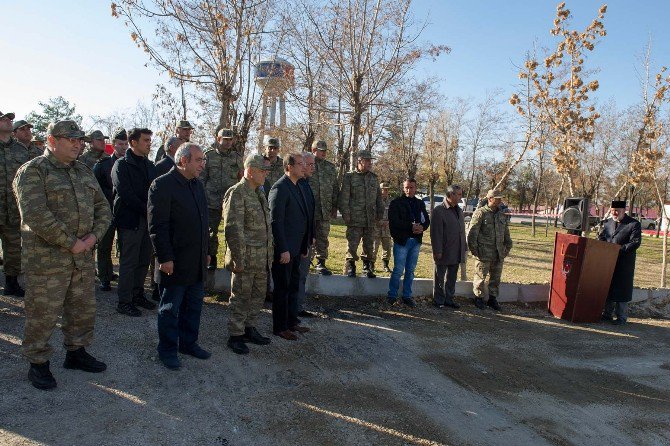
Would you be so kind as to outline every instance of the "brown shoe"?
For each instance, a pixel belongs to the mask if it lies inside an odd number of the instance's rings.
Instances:
[[[294,341],[298,339],[297,335],[296,335],[289,330],[286,330],[275,334],[278,336],[284,339]]]
[[[290,331],[294,332],[305,333],[309,332],[310,330],[309,328],[304,326],[297,325],[295,326],[290,328]]]

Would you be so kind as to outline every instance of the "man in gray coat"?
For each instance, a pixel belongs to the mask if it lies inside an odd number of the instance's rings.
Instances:
[[[447,188],[446,199],[432,210],[430,232],[434,263],[434,280],[433,291],[434,305],[440,308],[446,306],[456,309],[460,307],[454,300],[456,279],[459,265],[466,260],[466,246],[465,227],[463,211],[458,205],[462,196],[462,188],[457,185],[452,185]]]

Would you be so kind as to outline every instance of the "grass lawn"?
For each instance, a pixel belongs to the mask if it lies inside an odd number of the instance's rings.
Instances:
[[[554,234],[558,230],[550,226],[546,237],[544,226],[537,226],[536,236],[532,238],[530,225],[512,224],[510,228],[514,246],[509,256],[505,261],[502,280],[506,282],[519,283],[546,283],[550,282],[553,254]],[[635,279],[635,286],[643,288],[654,288],[659,286],[661,270],[662,246],[662,239],[644,236],[641,246],[638,250]],[[342,274],[346,251],[345,226],[340,218],[331,224],[329,255],[327,266],[335,273]],[[430,244],[430,235],[426,233],[423,239],[419,260],[416,270],[416,277],[425,278],[432,278],[433,265]],[[472,280],[474,268],[474,259],[468,254],[467,271],[468,280]],[[381,247],[376,266],[378,276],[388,276],[388,274],[380,273],[381,265]],[[223,242],[220,247],[219,258],[223,260]],[[357,264],[357,271],[360,275],[362,266],[360,260]],[[219,240],[223,240],[222,233]]]

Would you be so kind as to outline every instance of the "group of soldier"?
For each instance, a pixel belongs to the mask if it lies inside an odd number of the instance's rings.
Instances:
[[[328,147],[324,140],[314,141],[309,152],[292,152],[285,160],[279,157],[280,139],[264,136],[264,153],[244,157],[236,147],[233,129],[220,129],[212,146],[205,150],[189,142],[193,128],[185,119],[177,123],[174,134],[161,148],[154,162],[148,161],[152,132],[147,129],[117,130],[111,138],[96,130],[86,135],[74,121],[66,120],[48,125],[45,151],[31,133],[31,123],[14,120],[14,113],[0,113],[0,185],[0,227],[6,282],[3,294],[25,297],[26,322],[22,351],[31,364],[28,375],[33,385],[44,390],[57,385],[48,366],[53,351],[48,342],[61,314],[66,356],[64,367],[96,373],[107,368],[84,349],[92,342],[95,314],[94,286],[96,273],[102,291],[111,291],[111,282],[118,280],[118,313],[130,316],[142,315],[137,307],[156,309],[156,305],[144,297],[144,283],[150,263],[157,282],[172,274],[178,260],[150,259],[157,245],[151,225],[152,209],[150,186],[154,189],[157,178],[179,171],[201,190],[208,211],[200,216],[204,230],[201,267],[216,270],[221,225],[226,243],[224,267],[232,272],[228,346],[237,353],[248,353],[247,342],[265,346],[271,341],[259,333],[255,325],[265,294],[271,291],[270,271],[283,262],[283,252],[278,255],[273,237],[273,211],[267,197],[285,175],[297,186],[304,204],[310,202],[309,251],[302,254],[300,286],[290,292],[300,312],[283,328],[274,327],[274,334],[291,341],[297,339],[295,334],[310,331],[296,318],[314,316],[302,307],[306,276],[313,257],[317,274],[332,275],[327,266],[330,225],[339,210],[346,226],[347,249],[344,274],[356,278],[356,262],[361,258],[365,277],[375,278],[375,261],[380,245],[384,270],[388,272],[392,239],[394,254],[399,243],[392,231],[405,232],[421,244],[421,233],[429,227],[428,215],[418,223],[414,217],[419,205],[425,215],[424,202],[415,198],[416,180],[406,179],[402,196],[413,218],[405,229],[401,211],[390,202],[387,184],[381,184],[372,169],[374,159],[368,150],[358,150],[355,167],[339,181],[336,166],[326,159]],[[466,245],[463,213],[459,207],[460,187],[449,187],[442,218],[433,210],[430,220],[448,222],[440,234],[431,232],[435,264],[436,306],[459,307],[453,300],[456,270],[464,263],[466,247],[477,260],[474,285],[475,305],[484,309],[483,296],[489,295],[488,306],[499,311],[497,296],[503,261],[512,246],[507,220],[500,210],[502,196],[494,190],[488,192],[485,204],[474,213]],[[155,284],[153,299],[159,303],[159,337],[162,341],[161,319],[171,307],[165,304],[166,288]],[[191,348],[179,351],[205,360],[210,354],[196,345],[199,311]],[[120,244],[119,276],[113,273],[111,254],[115,236]],[[161,359],[168,368],[179,369],[176,351]],[[104,152],[107,139],[112,139],[113,154]],[[26,291],[18,282],[19,273],[24,272]],[[414,306],[410,296],[402,296],[406,304]],[[405,271],[405,280],[413,278],[413,271]],[[182,319],[168,322],[181,328]],[[389,208],[394,209],[389,231]],[[445,249],[434,243],[443,239]],[[393,271],[396,283],[401,272]],[[361,257],[356,253],[362,240]],[[389,302],[395,301],[390,289]],[[444,274],[449,275],[443,288]]]

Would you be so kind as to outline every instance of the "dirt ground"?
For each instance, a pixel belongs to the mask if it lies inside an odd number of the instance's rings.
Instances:
[[[549,317],[543,308],[505,305],[503,314],[477,310],[465,300],[460,311],[436,309],[424,300],[413,310],[400,306],[390,307],[380,300],[312,298],[308,304],[322,316],[305,322],[313,329],[294,343],[274,337],[271,346],[252,346],[250,355],[238,356],[225,347],[227,306],[209,297],[202,316],[201,345],[214,353],[208,362],[184,356],[181,371],[168,371],[156,360],[156,312],[143,311],[142,318],[131,318],[115,313],[116,291],[98,294],[98,314],[95,343],[89,350],[109,365],[101,375],[63,369],[62,335],[58,330],[51,341],[57,349],[51,364],[59,388],[46,392],[34,389],[26,379],[28,366],[19,353],[23,327],[23,305],[20,299],[0,296],[0,445],[362,445],[476,445],[608,444],[670,445],[670,320],[632,319],[626,327],[597,324],[575,325]],[[271,317],[265,309],[259,328],[264,334],[270,332]]]

